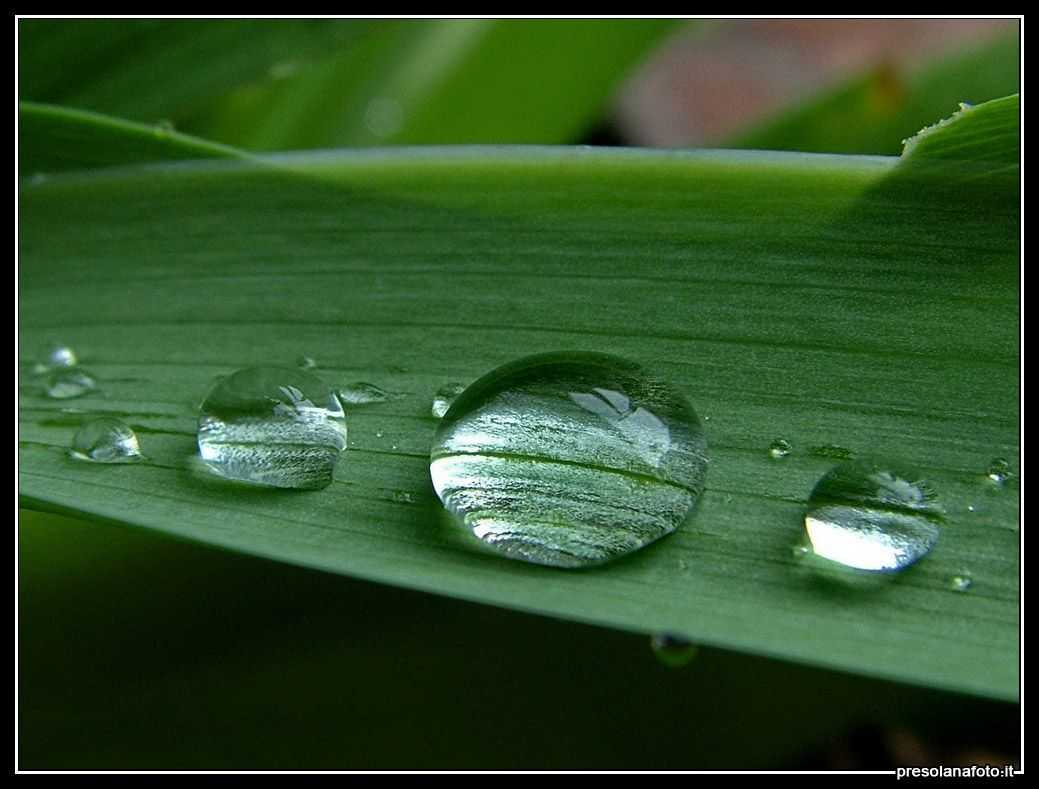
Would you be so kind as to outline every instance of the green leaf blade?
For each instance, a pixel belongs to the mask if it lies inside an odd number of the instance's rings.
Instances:
[[[490,148],[435,148],[143,167],[59,176],[21,189],[22,355],[51,337],[71,343],[102,382],[102,393],[74,402],[47,401],[24,376],[20,407],[21,494],[25,503],[137,525],[231,549],[416,589],[625,629],[678,632],[697,642],[1003,699],[1017,696],[1018,505],[1015,486],[996,492],[983,479],[988,460],[1002,454],[1018,469],[1016,254],[1005,215],[948,198],[912,215],[906,189],[884,202],[903,165],[894,159],[765,154]],[[457,546],[429,484],[430,403],[437,388],[451,380],[468,381],[527,352],[580,349],[620,354],[662,372],[687,394],[705,421],[712,460],[701,510],[678,533],[618,563],[590,571],[564,572],[471,553]],[[366,379],[408,397],[348,413],[351,442],[331,487],[308,494],[231,489],[193,472],[195,406],[213,376],[254,364],[290,363],[305,352],[331,385]],[[801,539],[804,502],[815,481],[835,463],[817,448],[830,445],[891,456],[928,472],[951,516],[932,556],[876,589],[827,584],[799,565],[790,548]],[[116,413],[138,428],[150,465],[103,469],[69,461],[63,451],[81,415],[61,413],[69,405],[89,413]],[[769,459],[767,445],[778,436],[790,440],[795,450],[784,462]],[[969,570],[976,583],[968,594],[949,589],[949,576]],[[969,117],[940,133],[969,133]]]

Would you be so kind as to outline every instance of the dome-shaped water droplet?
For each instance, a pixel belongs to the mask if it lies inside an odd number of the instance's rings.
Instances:
[[[432,415],[437,418],[442,418],[447,412],[454,401],[466,388],[464,384],[453,382],[445,385],[438,389],[434,396],[431,411]]]
[[[83,396],[97,389],[96,379],[90,374],[81,368],[75,367],[55,369],[47,378],[45,386],[45,394],[49,397],[55,399],[68,399]]]
[[[768,451],[770,457],[774,459],[782,459],[788,456],[792,450],[791,444],[783,438],[776,438],[770,445]]]
[[[74,437],[69,455],[76,459],[102,463],[126,463],[138,461],[142,458],[137,437],[133,429],[119,419],[108,417],[101,417],[88,422],[81,427]]]
[[[198,444],[201,458],[209,470],[224,478],[282,488],[318,489],[330,484],[338,457],[347,446],[347,430],[343,409],[335,393],[317,377],[302,370],[260,367],[241,370],[217,382],[202,404],[198,428]]]
[[[665,633],[659,633],[652,636],[650,642],[653,653],[660,662],[670,668],[679,668],[689,664],[697,655],[699,651],[696,645],[680,637]]]
[[[64,368],[75,367],[78,363],[77,355],[71,347],[60,343],[52,343],[47,345],[42,349],[38,360],[34,367],[34,373],[43,374],[55,370]]]
[[[342,403],[350,405],[363,405],[387,402],[393,400],[400,399],[404,395],[386,390],[373,384],[365,382],[356,382],[340,388],[338,394]]]
[[[850,461],[834,468],[819,481],[811,493],[805,518],[806,530],[815,554],[848,567],[872,571],[895,571],[903,569],[927,554],[937,541],[943,513],[930,486],[919,474],[890,464],[871,461]]]
[[[973,580],[969,574],[963,573],[950,577],[949,582],[949,586],[953,591],[964,592],[969,590],[973,585]]]
[[[1005,458],[994,458],[988,465],[986,473],[988,480],[997,485],[1004,485],[1012,475],[1010,464]]]
[[[558,567],[584,567],[626,555],[675,530],[686,519],[703,491],[707,466],[706,439],[696,414],[679,391],[630,362],[600,353],[545,354],[519,360],[483,376],[458,397],[438,427],[431,452],[431,477],[438,496],[463,527],[490,548],[509,557]]]

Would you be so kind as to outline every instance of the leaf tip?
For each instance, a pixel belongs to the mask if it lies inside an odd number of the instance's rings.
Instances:
[[[902,140],[903,149],[901,154],[901,158],[905,159],[911,154],[921,140],[933,133],[939,129],[947,126],[959,120],[974,109],[974,105],[969,102],[959,102],[959,109],[950,116],[942,119],[933,124],[924,127],[911,137]]]

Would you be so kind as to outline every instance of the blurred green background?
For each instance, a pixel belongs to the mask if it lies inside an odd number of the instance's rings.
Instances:
[[[22,511],[19,528],[19,758],[22,769],[525,768],[529,769],[874,768],[913,763],[1011,762],[1017,755],[1017,707],[705,648],[683,669],[668,669],[654,658],[646,638],[384,587],[213,550],[130,529]],[[903,138],[956,109],[959,101],[979,102],[1018,90],[1017,22],[988,20],[670,21],[284,21],[20,20],[19,97],[174,127],[220,143],[256,150],[409,144],[494,143],[726,146],[897,155]]]

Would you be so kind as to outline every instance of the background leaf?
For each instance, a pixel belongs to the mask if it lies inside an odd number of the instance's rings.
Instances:
[[[183,159],[227,158],[242,156],[234,149],[182,134],[162,126],[149,126],[119,120],[89,112],[45,105],[22,102],[19,109],[19,172],[22,177],[80,169]]]
[[[675,23],[669,20],[134,20],[20,20],[20,97],[26,99],[115,114],[147,123],[164,121],[222,143],[258,150],[388,144],[573,142],[595,122],[618,82]]]
[[[1017,469],[1017,264],[1004,201],[978,205],[942,192],[941,170],[924,168],[932,188],[914,209],[902,187],[885,207],[886,184],[899,184],[903,166],[890,159],[764,154],[473,148],[360,153],[134,168],[57,176],[21,192],[22,359],[47,339],[65,339],[103,382],[103,393],[72,404],[86,413],[120,413],[140,430],[150,465],[102,469],[68,460],[63,451],[84,413],[65,413],[27,380],[20,403],[21,493],[26,504],[134,524],[254,554],[472,600],[640,631],[673,631],[703,643],[1010,700],[1017,695],[1017,504],[1015,491],[986,487],[983,473],[992,456],[1005,455]],[[597,570],[567,573],[470,553],[455,546],[427,480],[431,395],[446,380],[469,380],[522,353],[563,349],[604,350],[636,359],[668,374],[706,417],[712,460],[708,492],[696,517],[677,534],[621,562]],[[351,445],[329,490],[310,494],[231,489],[191,473],[195,405],[213,376],[252,364],[290,364],[301,352],[314,356],[330,384],[367,379],[410,397],[350,413]],[[951,517],[935,552],[918,566],[873,590],[850,587],[810,574],[792,558],[808,490],[832,464],[825,446],[892,456],[923,468],[940,490]],[[988,115],[979,108],[928,136],[947,151]],[[764,451],[777,434],[793,442],[796,453],[780,464]],[[968,595],[950,590],[949,578],[967,571],[976,581]]]
[[[265,79],[336,51],[369,30],[371,24],[363,21],[314,20],[153,20],[101,19],[90,20],[20,19],[19,24],[19,98],[112,114],[145,123],[178,122],[238,85]]]
[[[1003,96],[1017,89],[1019,78],[1018,37],[1014,35],[1000,37],[985,45],[954,57],[944,57],[918,71],[906,72],[886,63],[878,64],[866,72],[816,97],[803,100],[771,119],[729,141],[727,147],[857,154],[895,154],[901,152],[901,141],[948,112],[960,102],[979,103]]]

